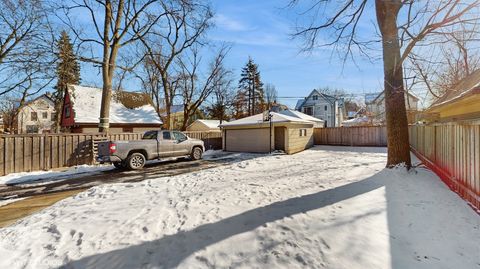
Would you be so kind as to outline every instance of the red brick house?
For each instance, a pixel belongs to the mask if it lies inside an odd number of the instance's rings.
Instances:
[[[149,130],[161,128],[162,122],[152,104],[151,100],[147,94],[119,91],[115,91],[112,95],[109,120],[111,133],[132,132],[143,132]],[[102,90],[98,88],[80,86],[76,85],[69,85],[65,95],[63,107],[61,124],[64,129],[74,133],[94,133],[98,132],[98,125],[100,113]]]

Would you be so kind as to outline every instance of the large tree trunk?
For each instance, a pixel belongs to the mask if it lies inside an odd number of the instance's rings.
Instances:
[[[109,117],[111,96],[112,86],[112,77],[110,77],[110,70],[114,68],[109,65],[112,58],[110,47],[109,36],[109,32],[112,19],[111,15],[112,13],[111,11],[112,7],[111,1],[106,1],[105,6],[105,14],[103,44],[102,78],[103,85],[102,92],[101,108],[100,112],[99,125],[99,132],[104,133],[109,133]]]
[[[388,154],[387,167],[391,167],[403,163],[410,169],[411,164],[409,143],[408,130],[408,124],[405,103],[405,99],[402,67],[398,37],[397,16],[402,4],[400,0],[385,1],[383,0],[375,0],[377,19],[382,37],[383,47],[384,78],[385,111],[386,117]]]

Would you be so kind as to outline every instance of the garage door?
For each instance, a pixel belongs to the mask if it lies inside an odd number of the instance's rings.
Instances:
[[[253,129],[231,130],[226,130],[226,146],[225,151],[248,152],[269,152],[269,128],[263,128],[261,129]]]

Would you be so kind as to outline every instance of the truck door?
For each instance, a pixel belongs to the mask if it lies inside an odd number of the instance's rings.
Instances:
[[[169,157],[174,155],[174,144],[175,140],[174,140],[170,131],[162,131],[160,132],[159,143],[159,156],[162,157]]]
[[[174,154],[177,156],[181,156],[188,155],[190,152],[190,143],[188,143],[187,139],[188,139],[186,135],[182,133],[177,131],[173,131],[174,144],[173,145]]]

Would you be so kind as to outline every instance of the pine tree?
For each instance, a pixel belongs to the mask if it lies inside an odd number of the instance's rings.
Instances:
[[[57,111],[55,120],[57,133],[60,129],[60,123],[63,101],[66,90],[68,84],[80,84],[80,67],[75,54],[73,50],[73,46],[70,39],[69,35],[66,31],[62,31],[61,36],[57,43],[57,51],[56,55],[57,59],[57,68],[56,72],[57,76],[57,83],[55,87],[55,92],[53,98],[55,103],[56,113]]]
[[[241,76],[239,83],[239,90],[238,94],[242,94],[245,98],[241,98],[246,101],[244,110],[247,112],[247,115],[253,115],[262,112],[265,107],[264,95],[263,84],[261,80],[260,72],[258,70],[258,65],[254,63],[250,57],[247,63],[242,69]]]

